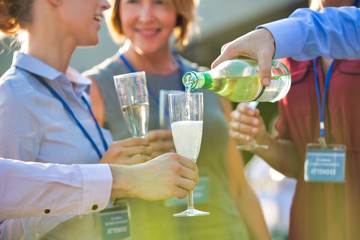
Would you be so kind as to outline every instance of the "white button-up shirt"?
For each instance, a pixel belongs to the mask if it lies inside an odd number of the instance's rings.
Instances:
[[[69,214],[87,214],[104,209],[107,205],[111,194],[112,176],[108,164],[91,164],[71,165],[49,164],[26,162],[15,160],[0,159],[0,219],[21,218],[27,217],[50,216]]]

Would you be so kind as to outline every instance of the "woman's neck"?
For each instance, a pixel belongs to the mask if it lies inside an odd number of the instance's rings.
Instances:
[[[123,54],[132,67],[138,71],[144,71],[151,74],[158,75],[168,75],[178,71],[179,68],[178,63],[173,55],[170,50],[170,49],[155,53],[147,54],[141,53],[130,47],[124,50]]]
[[[48,17],[48,21],[49,22],[43,23],[47,18],[38,18],[27,30],[28,35],[27,37],[27,41],[24,48],[24,52],[32,56],[37,58],[50,66],[63,73],[66,73],[67,68],[70,62],[71,57],[76,48],[77,44],[73,38],[69,37],[62,32],[61,26],[58,22],[56,16]]]
[[[60,43],[52,42],[51,43],[43,41],[38,41],[30,39],[28,44],[24,52],[42,61],[55,69],[60,72],[65,74],[69,64],[73,52],[75,48],[68,47]]]

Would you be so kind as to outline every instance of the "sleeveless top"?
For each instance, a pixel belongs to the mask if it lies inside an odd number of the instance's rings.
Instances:
[[[208,180],[209,190],[209,198],[204,203],[195,202],[195,209],[211,212],[208,216],[184,218],[171,216],[175,213],[185,210],[187,206],[187,201],[182,205],[173,205],[166,201],[147,201],[139,199],[126,199],[129,203],[131,216],[131,234],[132,240],[177,240],[198,239],[217,240],[250,239],[246,227],[241,215],[237,209],[230,193],[228,176],[226,166],[228,135],[228,126],[223,114],[222,107],[219,97],[211,91],[201,90],[204,95],[204,110],[203,133],[201,148],[197,162],[200,177]],[[131,72],[124,64],[117,61],[117,55],[106,60],[85,73],[85,75],[91,75],[96,80],[104,100],[105,110],[105,117],[104,128],[110,130],[114,139],[117,140],[131,137],[121,112],[114,84],[113,76]],[[146,74],[149,97],[150,114],[149,119],[149,130],[159,129],[159,109],[158,102],[160,89],[171,90],[183,90],[180,72],[165,76]],[[197,65],[179,57],[185,71],[193,71],[198,69]]]

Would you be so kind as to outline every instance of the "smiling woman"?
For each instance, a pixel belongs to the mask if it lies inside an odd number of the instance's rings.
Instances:
[[[82,90],[89,84],[78,76],[71,80],[66,75],[70,59],[76,46],[85,46],[97,44],[102,12],[110,7],[109,3],[105,0],[17,0],[7,1],[1,0],[0,5],[0,30],[6,34],[22,34],[25,38],[20,52],[15,52],[12,66],[2,77],[0,91],[1,95],[0,126],[3,130],[0,135],[1,148],[0,156],[28,161],[60,163],[97,163],[108,147],[104,145],[94,145],[88,140],[73,120],[78,120],[95,144],[102,141],[91,120],[85,103],[86,97]],[[1,222],[0,239],[31,239],[35,237],[44,238],[48,236],[58,237],[65,236],[53,229],[67,229],[68,234],[77,233],[66,239],[81,239],[85,236],[91,236],[95,233],[82,231],[76,226],[90,224],[95,221],[91,213],[84,221],[70,215],[57,217],[14,219]],[[104,142],[112,142],[110,135],[100,130]],[[72,119],[69,114],[75,110],[79,113]],[[65,199],[54,199],[54,201],[62,201]],[[73,227],[77,230],[72,231]]]
[[[86,91],[91,82],[72,69],[67,67],[75,47],[93,45],[98,42],[98,33],[103,16],[102,12],[111,6],[106,0],[0,0],[0,30],[7,34],[24,33],[24,40],[21,51],[15,52],[12,65],[0,80],[0,156],[30,162],[41,162],[65,164],[84,164],[107,163],[111,166],[98,166],[112,171],[112,176],[107,176],[108,183],[113,183],[114,190],[111,196],[141,198],[152,200],[174,197],[184,198],[188,191],[192,190],[198,182],[197,167],[192,161],[174,153],[163,155],[149,161],[152,151],[147,140],[140,138],[132,138],[114,142],[109,132],[101,128],[94,117],[89,102],[89,96]],[[90,213],[106,208],[105,215],[115,213],[115,219],[123,216],[115,208],[107,207],[110,195],[109,186],[105,186],[96,193],[89,193],[88,180],[93,181],[93,176],[83,167],[75,168],[76,175],[84,177],[67,178],[72,168],[65,168],[60,171],[48,171],[48,176],[28,168],[29,175],[17,178],[29,183],[32,176],[34,181],[45,185],[44,189],[30,188],[24,185],[26,198],[14,188],[12,194],[1,193],[2,200],[9,205],[0,206],[10,211],[14,208],[14,213],[7,216],[34,216],[28,208],[43,209],[41,213],[33,212],[38,216],[58,214],[51,208],[45,208],[44,203],[50,201],[55,205],[64,207],[62,212],[81,213],[72,208],[78,201],[71,197],[66,198],[59,196],[62,186],[67,186],[71,192],[78,190],[82,199],[81,204]],[[79,216],[69,215],[53,217],[13,219],[0,221],[0,239],[48,239],[81,240],[115,238],[106,235],[106,231],[101,231],[100,223],[108,223],[106,219],[93,214]],[[6,189],[10,189],[20,181],[10,181],[17,177],[16,171],[10,169],[8,173],[16,175],[0,183]],[[113,164],[128,165],[141,162],[135,166],[116,166]],[[99,195],[101,199],[91,197],[92,194]],[[15,195],[22,201],[10,198]],[[35,193],[28,197],[27,192]],[[50,179],[50,184],[45,182]]]
[[[169,151],[174,151],[174,145],[171,133],[168,129],[160,129],[159,122],[160,90],[184,90],[181,79],[186,71],[197,71],[201,69],[198,65],[180,57],[175,48],[180,49],[187,44],[188,37],[193,26],[197,4],[196,0],[113,0],[108,26],[115,42],[124,43],[116,53],[99,65],[84,73],[93,80],[91,94],[95,116],[102,125],[111,131],[113,137],[117,140],[126,138],[130,136],[126,126],[126,122],[121,113],[115,89],[113,76],[138,71],[145,71],[146,75],[150,109],[149,124],[149,131],[146,138],[153,150],[153,157]],[[131,240],[165,240],[200,239],[215,240],[250,239],[249,234],[256,239],[270,239],[258,202],[246,181],[242,167],[242,159],[234,144],[230,143],[229,139],[225,113],[232,105],[228,102],[223,102],[214,94],[204,91],[204,135],[198,161],[200,176],[200,184],[194,191],[195,204],[199,210],[210,212],[210,216],[205,216],[198,219],[174,218],[173,214],[185,210],[187,202],[178,200],[152,202],[135,199],[128,199],[129,207],[131,214]],[[242,197],[236,201],[244,204],[238,210],[230,190],[227,165],[233,166],[236,161],[237,179],[231,182],[237,182],[240,190],[235,198]],[[251,208],[250,214],[244,211]]]
[[[86,103],[86,94],[83,95],[83,89],[90,83],[76,75],[73,80],[67,77],[69,61],[76,47],[94,45],[98,43],[98,33],[102,16],[102,12],[110,7],[109,3],[105,0],[1,0],[0,5],[0,30],[6,34],[20,34],[25,38],[21,42],[21,51],[14,53],[12,66],[0,79],[1,84],[0,91],[1,98],[0,111],[1,120],[0,126],[3,130],[0,135],[0,156],[28,161],[59,163],[97,163],[108,147],[98,144],[93,145],[85,136],[73,119],[78,121],[94,143],[102,142],[101,137],[93,124]],[[57,217],[13,219],[0,222],[0,239],[31,239],[35,237],[44,238],[51,236],[57,238],[65,235],[53,229],[59,228],[68,230],[68,235],[66,239],[81,239],[85,236],[92,236],[94,232],[87,233],[76,228],[81,225],[88,226],[94,222],[93,213],[83,220],[69,215]],[[105,142],[111,143],[112,139],[109,134],[100,130]],[[69,114],[76,111],[77,113],[72,119]],[[67,201],[64,199],[55,199],[52,201]]]

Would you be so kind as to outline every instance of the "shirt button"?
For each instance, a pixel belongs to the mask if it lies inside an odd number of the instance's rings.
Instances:
[[[35,238],[40,238],[40,233],[36,232],[34,235]]]
[[[94,211],[98,209],[98,205],[96,204],[95,203],[92,207],[92,211],[93,209]]]
[[[45,214],[49,214],[50,213],[50,209],[45,209],[45,212],[44,210]]]

